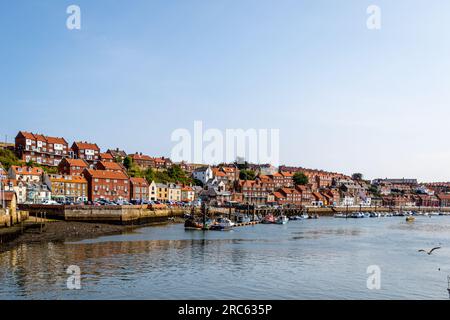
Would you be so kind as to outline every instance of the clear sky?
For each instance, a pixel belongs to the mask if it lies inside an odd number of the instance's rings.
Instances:
[[[74,0],[70,1],[50,0],[1,0],[0,19],[0,135],[12,138],[20,129],[64,137],[69,141],[86,140],[98,143],[103,148],[120,147],[131,153],[139,151],[154,155],[169,155],[174,144],[170,139],[171,132],[178,128],[192,129],[194,120],[202,120],[205,128],[280,128],[280,163],[349,173],[362,172],[367,178],[388,177],[416,177],[422,181],[450,181],[450,141],[449,136],[450,104],[450,0],[370,0],[325,1],[321,0],[144,0]],[[81,7],[81,30],[67,30],[66,25],[66,9],[71,3]],[[377,4],[382,11],[381,30],[367,30],[367,6]]]

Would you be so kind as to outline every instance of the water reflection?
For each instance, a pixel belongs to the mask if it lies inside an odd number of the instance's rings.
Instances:
[[[412,226],[394,218],[357,221],[344,221],[340,219],[323,219],[319,221],[291,223],[284,227],[259,225],[254,227],[236,229],[232,232],[184,232],[182,225],[174,225],[141,229],[139,233],[106,237],[73,243],[43,243],[23,244],[0,254],[0,299],[32,298],[48,299],[149,298],[171,299],[246,298],[264,299],[279,298],[336,298],[336,287],[341,298],[446,298],[446,274],[438,269],[445,270],[450,257],[450,251],[444,247],[450,243],[450,219],[430,220],[418,219],[418,223]],[[365,285],[367,265],[379,264],[383,271],[383,289],[376,292],[367,290]],[[67,275],[66,270],[69,265],[78,265],[82,272],[82,290],[72,291],[66,288]],[[442,243],[444,248],[437,254],[426,258],[417,253],[417,249],[436,242]],[[399,279],[408,279],[407,285],[398,286]]]

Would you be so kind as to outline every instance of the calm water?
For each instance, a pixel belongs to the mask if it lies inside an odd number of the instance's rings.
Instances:
[[[185,231],[182,224],[138,229],[135,233],[104,237],[72,243],[58,244],[52,243],[24,245],[0,254],[0,299],[364,299],[448,299],[447,286],[447,277],[450,273],[450,217],[417,218],[415,223],[409,224],[401,217],[388,218],[346,219],[322,218],[317,220],[293,221],[284,226],[276,225],[261,225],[237,228],[228,232]],[[65,269],[70,265],[79,265],[82,273],[82,290],[67,290]],[[368,290],[366,285],[367,275],[366,270],[369,265],[378,265],[381,269],[381,290]],[[429,256],[416,250],[423,248],[429,249],[437,245],[444,247]]]

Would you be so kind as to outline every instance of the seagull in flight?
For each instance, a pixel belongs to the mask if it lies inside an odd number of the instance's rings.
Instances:
[[[441,249],[440,245],[439,247],[435,247],[433,248],[429,251],[423,250],[425,249],[418,250],[418,252],[424,252],[428,254],[429,255],[431,255],[433,252],[434,251],[438,249]]]

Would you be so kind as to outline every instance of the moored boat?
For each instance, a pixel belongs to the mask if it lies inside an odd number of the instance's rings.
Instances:
[[[415,217],[411,216],[407,216],[406,219],[407,222],[411,222],[415,221]]]
[[[271,224],[275,223],[275,219],[273,215],[271,214],[266,215],[262,220],[262,223],[265,224]]]
[[[278,224],[286,224],[288,222],[288,218],[286,216],[282,215],[281,215],[277,217],[275,223]]]
[[[302,218],[300,216],[296,215],[292,216],[291,217],[290,215],[289,220],[295,220],[293,221],[297,220],[301,220]]]
[[[201,230],[203,227],[203,223],[200,222],[195,220],[194,218],[189,218],[185,221],[184,228],[187,230]]]
[[[222,231],[231,230],[234,225],[235,225],[230,219],[226,218],[218,218],[214,223],[209,226],[209,230],[216,231]]]

